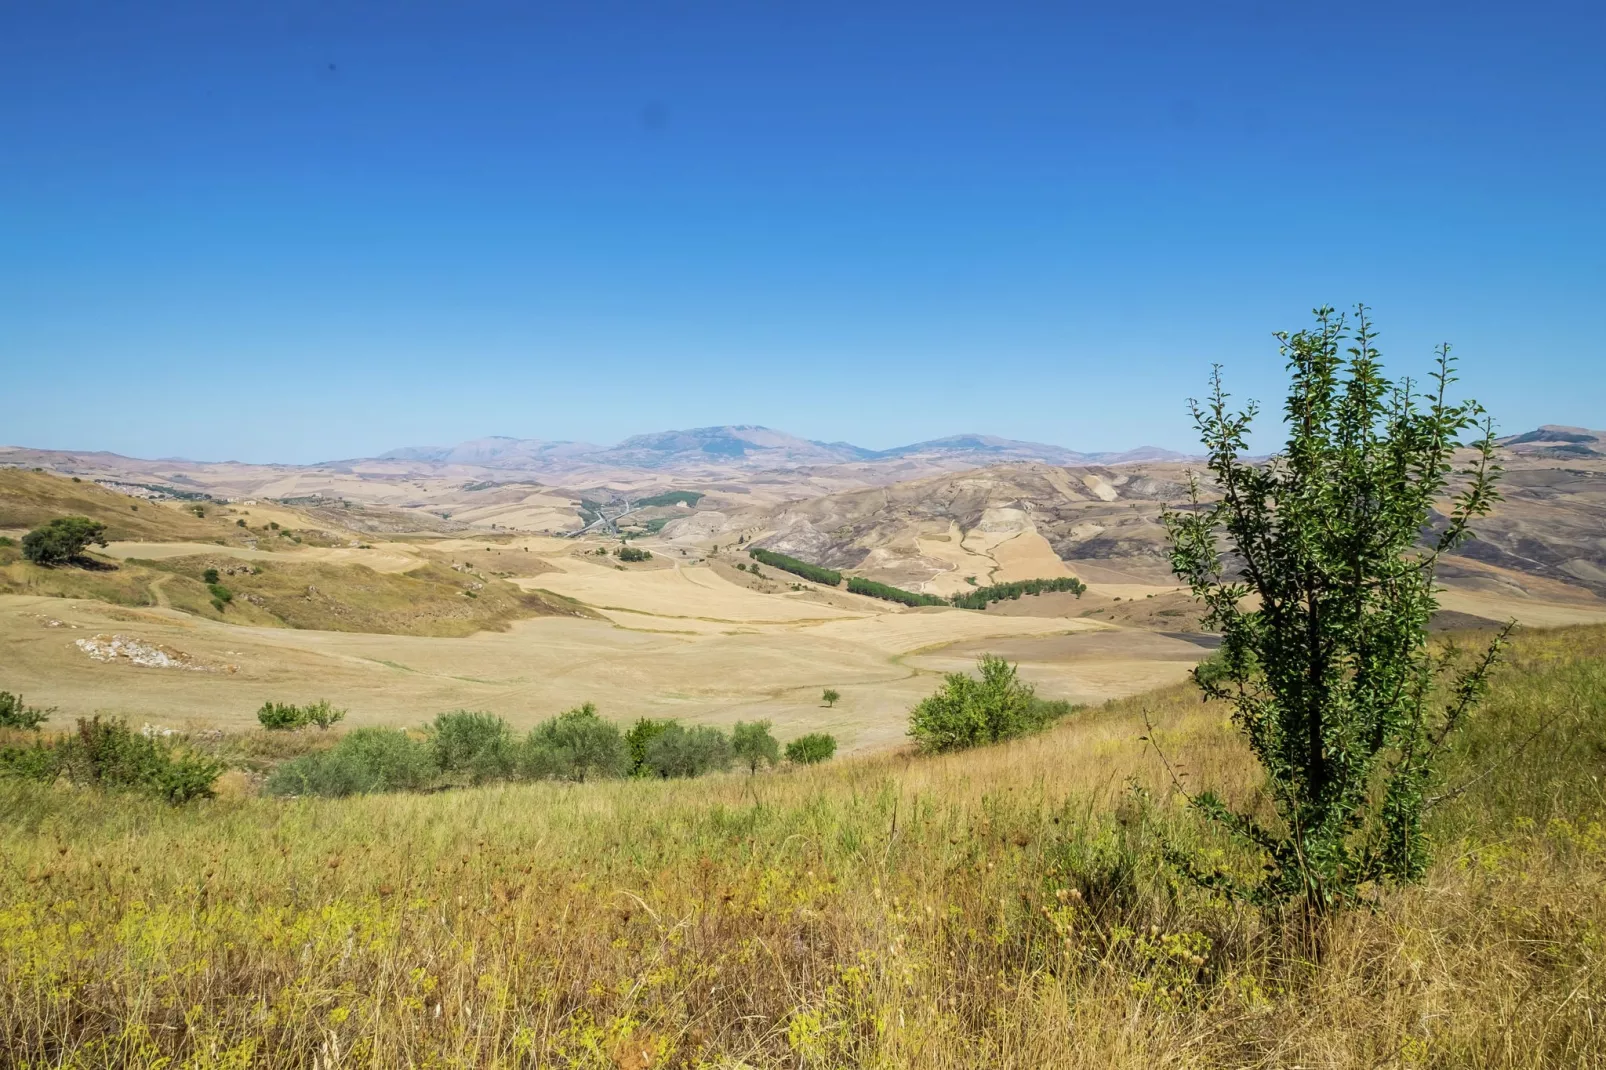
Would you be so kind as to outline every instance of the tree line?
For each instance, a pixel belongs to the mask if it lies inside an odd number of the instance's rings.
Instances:
[[[593,704],[587,703],[542,722],[525,735],[518,735],[504,719],[488,712],[454,711],[438,715],[420,734],[384,727],[359,728],[342,737],[332,749],[301,756],[279,766],[269,777],[267,788],[273,794],[339,796],[514,781],[559,780],[580,782],[631,777],[664,779],[694,777],[742,766],[753,772],[786,759],[799,765],[823,761],[835,753],[835,739],[820,732],[800,737],[783,747],[772,733],[769,721],[738,722],[729,733],[709,725],[684,725],[677,720],[640,718],[628,731],[601,717]]]
[[[835,587],[840,585],[842,576],[840,572],[811,564],[790,556],[761,548],[754,547],[749,549],[749,555],[759,562],[827,586]]]
[[[847,589],[851,592],[911,606],[946,606],[950,603],[941,597],[915,592],[858,577],[849,577]]]
[[[1074,576],[1049,579],[1034,579],[996,584],[953,595],[949,602],[955,607],[982,611],[991,603],[1006,600],[1017,600],[1023,595],[1037,595],[1045,593],[1069,591],[1079,598],[1086,590],[1086,585]]]

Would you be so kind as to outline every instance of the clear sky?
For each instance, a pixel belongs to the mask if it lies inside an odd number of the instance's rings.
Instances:
[[[1193,443],[1183,404],[1219,360],[1236,394],[1280,401],[1274,329],[1300,327],[1315,304],[1373,304],[1393,370],[1425,370],[1435,341],[1455,341],[1469,386],[1511,432],[1547,422],[1606,426],[1606,4],[1584,3],[1119,4],[682,2],[96,3],[0,4],[0,442],[209,459],[309,461],[494,434],[610,443],[632,432],[745,422],[878,448],[966,430],[1096,449]]]

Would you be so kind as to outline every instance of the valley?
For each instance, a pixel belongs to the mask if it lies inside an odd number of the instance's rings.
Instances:
[[[611,452],[483,444],[312,467],[147,462],[104,456],[0,450],[0,532],[14,540],[49,516],[82,513],[108,523],[108,546],[92,550],[97,569],[39,569],[0,547],[0,640],[7,652],[4,686],[71,716],[105,713],[176,727],[248,728],[261,702],[329,700],[352,710],[350,724],[417,725],[442,709],[487,709],[522,727],[589,700],[619,723],[660,716],[719,725],[768,718],[783,735],[831,730],[851,753],[900,746],[907,709],[940,680],[990,651],[1006,655],[1045,696],[1090,704],[1176,682],[1211,648],[1192,599],[1169,573],[1161,511],[1182,502],[1194,463],[1162,456],[1096,464],[1054,449],[968,435],[878,456],[738,427],[642,437]],[[1606,452],[1595,434],[1572,431],[1559,456],[1551,439],[1522,436],[1505,450],[1506,496],[1472,542],[1442,567],[1446,625],[1477,626],[1509,618],[1546,627],[1606,620]],[[994,602],[984,611],[902,606],[749,564],[750,545],[941,599],[995,583],[1076,576],[1087,589]],[[125,657],[96,661],[79,643],[101,635],[180,653],[187,668],[149,668]],[[234,599],[220,609],[202,580],[213,568]],[[619,562],[621,536],[651,559]],[[818,702],[825,687],[844,695],[831,709]]]

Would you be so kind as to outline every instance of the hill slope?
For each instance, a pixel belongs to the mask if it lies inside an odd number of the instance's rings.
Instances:
[[[81,515],[105,523],[111,540],[234,542],[242,541],[242,531],[231,522],[213,516],[197,517],[191,506],[144,500],[89,482],[15,468],[0,468],[0,529],[31,528],[60,516]]]

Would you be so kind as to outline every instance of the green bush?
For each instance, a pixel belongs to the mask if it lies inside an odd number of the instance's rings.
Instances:
[[[348,711],[342,708],[335,708],[325,699],[303,708],[303,715],[305,723],[315,725],[322,730],[326,730],[344,719]]]
[[[526,753],[520,760],[521,772],[531,778],[554,777],[584,782],[588,779],[625,775],[630,765],[630,749],[617,726],[599,716],[594,705],[588,702],[547,721],[533,729],[526,743]]]
[[[730,739],[732,751],[736,759],[748,766],[750,773],[755,773],[761,764],[775,765],[780,759],[780,745],[771,732],[772,722],[766,721],[738,722],[734,725]]]
[[[1016,668],[995,655],[983,655],[978,661],[979,679],[960,672],[946,675],[943,689],[918,703],[911,714],[909,732],[923,751],[938,752],[965,748],[1017,737],[1040,729],[1072,709],[1066,702],[1051,703],[1036,699],[1033,686],[1019,681]]]
[[[220,576],[219,571],[215,568],[207,568],[203,573],[202,578],[203,582],[208,585],[214,585],[220,583]]]
[[[282,764],[269,775],[267,791],[280,795],[314,795],[336,797],[360,794],[421,789],[429,785],[436,775],[438,766],[429,744],[413,738],[401,730],[379,727],[353,729],[330,750],[306,755]]]
[[[51,566],[69,563],[78,557],[92,543],[103,547],[107,545],[105,524],[80,516],[56,518],[26,534],[21,543],[26,559],[38,565]]]
[[[717,728],[699,725],[688,728],[672,721],[647,745],[644,765],[651,773],[663,778],[699,776],[712,771],[728,769],[734,757],[729,737]]]
[[[258,720],[267,730],[292,730],[314,724],[325,730],[344,719],[347,713],[345,709],[333,707],[326,699],[304,706],[266,702],[258,711]]]
[[[849,577],[848,588],[850,592],[895,602],[911,606],[945,606],[950,603],[939,597],[910,591],[858,577]]]
[[[519,758],[509,725],[501,718],[491,713],[461,710],[439,714],[428,728],[430,749],[439,772],[450,774],[465,774],[475,783],[507,777],[514,772]]]
[[[213,795],[213,783],[226,766],[218,759],[132,731],[122,719],[104,720],[98,717],[78,720],[75,733],[48,742],[39,741],[26,748],[9,748],[0,752],[0,773],[48,782],[64,776],[74,783],[106,789],[142,791],[176,805]]]
[[[21,696],[0,691],[0,728],[26,729],[37,730],[49,717],[53,710],[25,706]]]
[[[650,551],[628,546],[624,546],[619,549],[618,554],[619,559],[624,562],[639,562],[650,560],[653,556]]]
[[[829,759],[834,755],[837,745],[833,736],[825,733],[810,733],[790,741],[785,747],[785,756],[788,761],[799,765],[819,763]]]
[[[264,703],[257,713],[257,717],[263,728],[271,731],[292,730],[303,726],[307,723],[303,716],[301,708],[291,704],[281,704],[270,701]]]
[[[760,548],[754,547],[747,552],[757,561],[802,577],[811,581],[834,587],[840,585],[842,578],[840,572],[811,564],[787,555]]]

